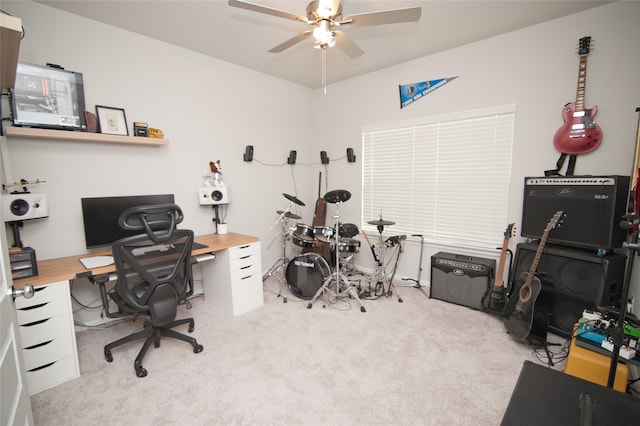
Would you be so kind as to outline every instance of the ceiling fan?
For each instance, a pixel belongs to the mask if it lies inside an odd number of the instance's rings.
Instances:
[[[335,27],[351,28],[367,26],[412,22],[419,21],[421,14],[421,7],[413,7],[358,14],[342,17],[342,6],[340,0],[315,0],[310,2],[306,8],[307,17],[269,7],[240,0],[228,0],[230,6],[301,22],[311,25],[313,29],[302,32],[269,50],[269,52],[276,53],[281,52],[313,35],[315,40],[314,47],[322,49],[336,45],[352,59],[360,56],[365,52],[344,33]]]

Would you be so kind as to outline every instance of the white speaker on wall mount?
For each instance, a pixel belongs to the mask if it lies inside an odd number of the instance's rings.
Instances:
[[[228,188],[225,186],[212,186],[208,187],[203,187],[199,188],[198,195],[200,205],[213,205],[228,204],[229,202]]]
[[[5,222],[11,222],[34,219],[43,218],[48,217],[48,207],[46,195],[41,193],[13,193],[11,194],[3,194],[3,218]]]

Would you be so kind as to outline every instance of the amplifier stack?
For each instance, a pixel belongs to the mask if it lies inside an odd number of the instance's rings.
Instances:
[[[599,255],[595,252],[578,248],[547,244],[540,257],[536,273],[542,284],[542,290],[535,303],[536,310],[544,312],[548,317],[549,329],[556,334],[568,337],[585,309],[593,310],[599,306],[619,306],[623,286],[626,258],[623,254]],[[538,248],[538,243],[519,243],[514,257],[512,277],[514,281],[523,273],[528,272]]]
[[[548,242],[578,247],[609,250],[621,247],[626,238],[626,230],[620,228],[619,223],[622,217],[626,213],[630,178],[626,176],[607,176],[603,177],[583,176],[581,177],[526,177],[524,187],[524,198],[521,235],[525,237],[540,238],[548,221],[556,211],[562,210],[566,215],[562,226],[549,234]]]
[[[626,265],[626,255],[614,253],[626,240],[628,231],[620,227],[620,221],[627,212],[630,178],[626,176],[571,176],[567,177],[525,177],[524,182],[523,210],[520,232],[529,241],[518,244],[509,273],[510,286],[507,297],[518,297],[519,288],[515,288],[521,274],[528,273],[535,259],[538,263],[535,273],[543,286],[534,304],[536,318],[545,317],[535,322],[544,323],[544,330],[537,329],[536,336],[540,337],[548,330],[568,338],[585,309],[595,309],[599,307],[623,306],[622,296]],[[431,257],[430,297],[476,309],[487,309],[481,300],[491,292],[495,274],[496,261],[440,252]],[[561,226],[549,231],[545,247],[537,260],[538,242],[544,234],[549,222],[558,210],[566,214]]]
[[[621,247],[627,236],[627,231],[619,226],[622,216],[626,213],[630,178],[626,176],[572,176],[568,177],[525,177],[521,235],[534,240],[532,244],[518,243],[510,278],[515,282],[522,273],[528,271],[534,259],[538,245],[535,241],[541,237],[548,221],[557,211],[562,210],[566,215],[561,227],[552,230],[548,236],[548,243],[542,253],[536,272],[542,284],[542,290],[535,304],[536,311],[547,314],[550,331],[568,337],[584,310],[602,306],[620,306],[627,256],[611,253],[615,249]]]

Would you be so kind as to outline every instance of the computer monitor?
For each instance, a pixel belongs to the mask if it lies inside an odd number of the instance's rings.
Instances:
[[[19,62],[17,66],[15,85],[11,92],[11,97],[13,117],[13,125],[18,126],[86,131],[86,124],[84,115],[85,105],[83,79],[83,74],[54,67],[37,65]]]
[[[119,216],[126,210],[132,207],[147,205],[168,204],[174,204],[174,194],[160,194],[154,195],[120,196],[81,198],[85,239],[87,248],[92,248],[108,246],[118,239],[133,235],[140,234],[140,231],[128,231],[121,228],[118,223]]]

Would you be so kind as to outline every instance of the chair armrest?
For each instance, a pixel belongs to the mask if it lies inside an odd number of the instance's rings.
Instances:
[[[126,316],[130,316],[130,314],[126,314],[120,311],[116,312],[111,312],[110,307],[108,295],[106,288],[106,284],[110,279],[109,274],[98,274],[100,275],[90,276],[89,279],[93,284],[97,284],[99,287],[101,298],[105,312],[105,315],[109,318],[120,318]]]

